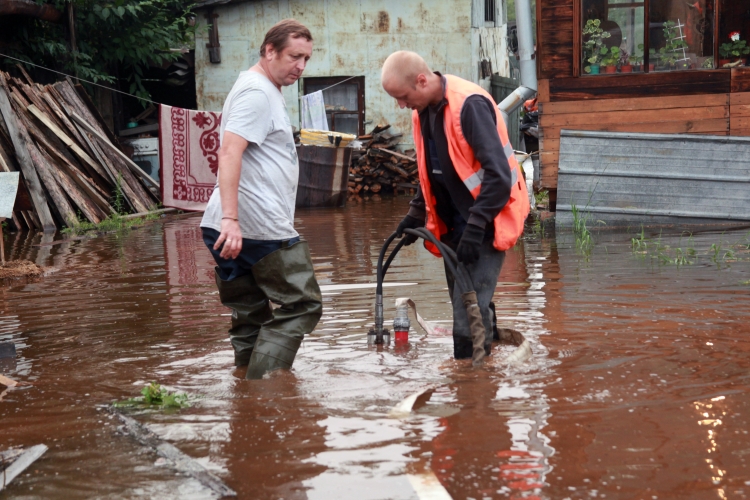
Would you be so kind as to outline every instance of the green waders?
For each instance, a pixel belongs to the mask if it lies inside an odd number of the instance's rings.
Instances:
[[[308,246],[306,241],[299,241],[291,245],[272,252],[253,265],[252,272],[255,282],[267,299],[279,306],[272,309],[270,318],[262,323],[250,355],[246,379],[260,379],[265,373],[279,369],[287,369],[291,367],[304,335],[313,331],[322,314],[322,297],[314,272]]]
[[[256,282],[253,274],[244,275],[230,281],[222,280],[219,275],[219,268],[215,267],[215,277],[221,303],[232,310],[232,325],[229,331],[230,340],[235,352],[235,367],[247,366],[262,324],[272,319],[271,308],[268,299]]]

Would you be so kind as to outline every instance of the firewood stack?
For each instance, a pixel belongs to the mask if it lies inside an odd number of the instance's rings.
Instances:
[[[45,86],[36,83],[21,69],[24,80],[15,79],[0,71],[0,171],[20,171],[22,177],[12,222],[20,230],[37,230],[52,231],[63,226],[72,226],[83,220],[96,223],[117,212],[147,212],[159,203],[158,182],[153,180],[116,147],[117,140],[104,123],[84,89],[68,80]]]
[[[416,152],[412,149],[400,153],[395,151],[395,147],[401,140],[403,134],[389,134],[390,124],[376,126],[371,133],[357,138],[364,143],[362,149],[353,151],[349,177],[348,190],[350,198],[355,199],[372,195],[388,193],[414,195],[419,185],[416,158]]]

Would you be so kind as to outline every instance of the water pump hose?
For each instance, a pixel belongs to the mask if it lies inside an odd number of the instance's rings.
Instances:
[[[447,267],[454,277],[455,283],[461,293],[462,299],[467,312],[472,341],[473,350],[472,359],[474,364],[480,364],[485,355],[485,329],[477,299],[471,279],[463,264],[459,263],[456,254],[451,248],[439,241],[431,232],[424,228],[417,229],[405,229],[403,233],[421,238],[431,242],[437,247],[444,259]],[[383,343],[383,283],[385,274],[393,260],[401,248],[406,244],[406,240],[402,238],[397,244],[384,264],[383,261],[388,248],[396,237],[395,232],[386,239],[380,252],[377,265],[376,303],[375,308],[375,327],[374,332],[376,336],[375,343]]]

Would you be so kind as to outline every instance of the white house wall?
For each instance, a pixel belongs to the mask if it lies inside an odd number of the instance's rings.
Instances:
[[[421,2],[381,0],[267,0],[229,4],[216,8],[222,63],[214,64],[209,62],[206,33],[196,39],[196,79],[198,108],[209,110],[219,110],[239,73],[257,62],[259,47],[267,30],[281,19],[292,17],[309,27],[314,38],[314,53],[303,77],[365,76],[366,130],[381,122],[390,123],[396,130],[411,133],[410,113],[399,109],[395,101],[384,93],[380,85],[380,69],[386,57],[396,50],[412,50],[420,53],[434,70],[456,75],[478,82],[478,55],[476,49],[479,31],[472,28],[472,0],[425,0]],[[283,89],[292,122],[299,126],[299,96],[300,84]],[[201,13],[198,21],[205,24],[206,20]],[[496,29],[504,34],[504,27]]]

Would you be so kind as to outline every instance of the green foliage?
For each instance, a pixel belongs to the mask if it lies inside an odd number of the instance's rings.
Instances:
[[[584,72],[591,73],[591,65],[599,64],[609,51],[607,47],[603,45],[603,40],[611,37],[611,33],[601,30],[601,20],[597,19],[589,19],[583,29],[583,38],[584,36],[583,48],[584,58],[589,64],[584,67]]]
[[[608,50],[608,54],[602,59],[601,64],[604,66],[616,66],[620,60],[621,54],[621,50],[617,47],[613,47]],[[602,49],[606,50],[606,46]]]
[[[683,49],[688,48],[688,44],[683,39],[679,38],[679,31],[676,25],[673,21],[666,21],[663,26],[664,37],[666,41],[665,46],[659,49],[659,58],[665,65],[672,66],[676,65],[678,61],[684,57]],[[687,62],[681,60],[678,69],[686,69]]]
[[[168,391],[159,384],[152,382],[141,390],[142,396],[132,398],[119,402],[113,403],[113,406],[119,407],[128,406],[159,406],[163,408],[184,408],[190,406],[189,397],[186,393],[173,393]]]
[[[585,255],[589,255],[593,246],[593,239],[590,231],[587,226],[588,214],[583,215],[575,204],[571,204],[571,209],[574,221],[573,222],[573,231],[576,238],[576,248]]]
[[[540,205],[545,205],[548,203],[549,199],[549,194],[547,190],[542,190],[534,194],[535,199],[535,203],[537,206]]]
[[[10,28],[15,31],[8,37],[18,42],[9,51],[14,57],[96,82],[114,83],[118,74],[127,83],[123,90],[147,99],[149,95],[143,85],[143,73],[151,65],[158,66],[178,58],[180,54],[172,49],[193,47],[195,30],[189,23],[192,5],[189,0],[115,0],[103,2],[92,0],[72,0],[75,16],[77,52],[71,51],[67,42],[66,23],[54,24],[28,18],[22,18]],[[60,10],[65,10],[67,1],[55,0],[52,4]],[[6,60],[6,64],[12,65],[14,61]]]
[[[740,57],[747,56],[750,52],[750,48],[745,40],[737,40],[729,43],[725,43],[720,45],[719,50],[721,56],[727,59],[733,57]]]

